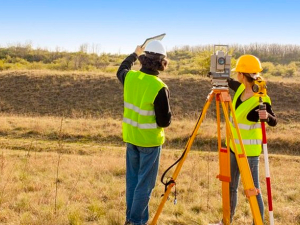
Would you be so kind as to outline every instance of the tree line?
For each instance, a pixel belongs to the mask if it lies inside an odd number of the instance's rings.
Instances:
[[[37,69],[62,70],[63,71],[70,70],[93,71],[98,70],[108,72],[115,72],[126,55],[105,53],[99,53],[98,49],[92,46],[92,51],[88,52],[89,44],[82,44],[77,52],[70,52],[57,50],[53,51],[39,48],[35,49],[29,44],[19,45],[0,48],[0,70]],[[277,76],[292,77],[299,76],[300,60],[300,46],[296,45],[266,44],[256,44],[243,45],[235,44],[229,46],[229,54],[232,55],[232,66],[234,66],[237,58],[244,54],[251,54],[257,56],[261,61],[264,69],[263,73],[267,76]],[[213,52],[213,45],[203,45],[199,46],[187,46],[175,47],[167,53],[170,61],[168,73],[179,75],[190,74],[195,75],[206,76],[209,71],[210,63],[210,56]]]
[[[229,46],[228,54],[232,56],[232,62],[231,60],[232,67],[234,67],[238,58],[244,54],[249,54],[257,56],[261,60],[263,69],[264,76],[274,76],[291,77],[300,76],[300,46],[296,45],[265,44],[257,44],[243,45],[235,44]],[[210,67],[210,56],[214,50],[214,45],[203,45],[199,46],[188,46],[176,47],[167,54],[171,62],[169,70],[175,72],[180,75],[183,74],[192,74],[205,76],[208,74]]]
[[[51,51],[44,49],[38,48],[33,50],[32,45],[28,44],[23,46],[22,45],[12,46],[5,48],[0,48],[0,70],[21,69],[39,69],[62,70],[81,70],[85,71],[101,69],[105,69],[109,65],[117,61],[118,56],[117,55],[102,53],[104,54],[88,53],[85,45],[80,46],[80,50],[76,52],[58,51],[60,50]]]

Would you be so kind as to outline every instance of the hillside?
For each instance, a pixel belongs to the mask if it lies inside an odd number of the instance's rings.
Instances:
[[[93,73],[57,73],[44,71],[28,72],[17,71],[19,72],[0,72],[0,109],[2,113],[22,115],[49,116],[82,117],[100,117],[107,116],[115,118],[121,118],[123,109],[122,96],[122,86],[114,75],[108,75]],[[203,78],[194,78],[190,77],[186,78],[168,77],[163,77],[164,81],[168,84],[171,94],[171,105],[174,116],[178,118],[191,117],[198,116],[204,104],[208,93],[210,92],[211,86],[209,79]],[[298,82],[270,81],[267,83],[268,87],[268,93],[272,100],[274,109],[280,121],[292,122],[296,122],[300,120],[300,86]]]

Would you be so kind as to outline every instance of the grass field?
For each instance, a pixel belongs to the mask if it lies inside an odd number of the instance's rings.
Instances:
[[[60,150],[66,148],[85,152],[90,150],[95,153],[85,155],[48,152],[33,152],[21,150],[2,150],[0,159],[1,171],[0,200],[1,204],[0,223],[5,224],[87,224],[120,225],[124,222],[125,202],[125,154],[124,147],[106,146],[91,143],[83,144],[68,143],[56,148]],[[177,180],[178,205],[172,205],[173,196],[166,204],[160,217],[159,224],[206,224],[216,221],[221,218],[221,192],[220,182],[215,178],[218,173],[218,164],[216,152],[192,151],[189,156]],[[300,186],[295,180],[299,176],[300,156],[270,155],[275,220],[277,225],[290,224],[300,224],[300,202],[299,198]],[[234,224],[251,224],[251,214],[247,200],[242,194],[243,190],[240,186],[239,195],[239,201]],[[161,157],[160,174],[181,155],[181,151],[169,149],[164,149]],[[154,190],[151,202],[151,215],[153,216],[158,206],[164,189],[162,184],[158,183]],[[261,179],[262,191],[266,205],[266,194],[264,178],[264,164],[261,157]]]
[[[125,206],[125,147],[121,139],[122,101],[122,87],[113,75],[108,74],[32,71],[0,72],[0,125],[0,224],[85,224],[120,225],[124,224]],[[300,90],[299,81],[283,80],[270,80],[267,85],[279,123],[277,127],[267,129],[270,160],[274,210],[276,224],[300,224],[300,186],[296,181],[299,176],[300,152],[299,148],[300,108],[299,102]],[[177,180],[178,204],[173,206],[172,201],[166,203],[158,224],[176,225],[205,224],[218,221],[222,215],[220,182],[215,178],[218,173],[217,144],[215,117],[215,108],[213,104],[200,128],[198,136]],[[166,129],[167,140],[162,153],[159,176],[180,156],[188,138],[202,109],[206,97],[211,87],[208,79],[204,78],[184,77],[180,78],[162,75],[171,90],[171,101],[174,119],[170,127]],[[241,185],[238,206],[234,224],[251,224],[251,213]],[[151,219],[160,201],[164,188],[158,181],[150,203]],[[260,171],[262,190],[266,207],[266,219],[268,219],[263,157],[261,157]]]

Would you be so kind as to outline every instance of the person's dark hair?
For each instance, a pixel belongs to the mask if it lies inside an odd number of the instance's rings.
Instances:
[[[163,56],[159,54],[150,54],[146,53],[145,55],[140,55],[138,58],[140,62],[144,68],[149,69],[155,71],[164,71],[166,68],[168,64],[168,60]]]
[[[251,77],[249,73],[242,73],[246,78],[249,83],[253,83],[255,79]]]

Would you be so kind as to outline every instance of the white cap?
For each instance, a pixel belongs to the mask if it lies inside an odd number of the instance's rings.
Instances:
[[[167,54],[166,55],[166,50],[165,48],[159,40],[154,40],[150,42],[146,47],[144,51],[146,52],[160,54],[166,56]]]

